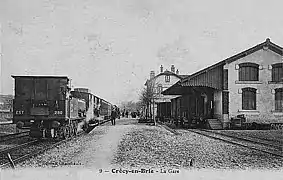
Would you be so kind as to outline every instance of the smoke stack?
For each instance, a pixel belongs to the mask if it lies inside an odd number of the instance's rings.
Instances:
[[[161,64],[160,69],[161,74],[163,71],[163,66]]]
[[[175,68],[173,64],[171,67],[171,72],[175,73]]]
[[[178,75],[179,74],[179,70],[177,68],[176,74]]]
[[[150,79],[154,78],[155,76],[155,72],[154,71],[150,71]]]

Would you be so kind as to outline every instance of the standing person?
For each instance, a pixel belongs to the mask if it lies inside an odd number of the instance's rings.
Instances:
[[[115,108],[113,108],[111,112],[111,121],[112,125],[115,125],[115,121],[117,114],[117,112]]]
[[[129,115],[127,110],[126,113],[126,118],[128,118],[128,114]]]
[[[125,109],[123,109],[122,116],[123,117],[125,117]]]

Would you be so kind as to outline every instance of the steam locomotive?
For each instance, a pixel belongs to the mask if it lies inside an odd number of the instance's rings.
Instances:
[[[70,79],[65,76],[12,76],[15,80],[15,97],[13,101],[13,121],[19,129],[27,128],[30,129],[30,136],[37,138],[54,138],[65,139],[69,137],[77,135],[79,129],[83,129],[85,132],[89,132],[94,127],[100,124],[102,121],[110,119],[112,104],[94,95],[86,88],[75,88],[72,92],[70,86]]]

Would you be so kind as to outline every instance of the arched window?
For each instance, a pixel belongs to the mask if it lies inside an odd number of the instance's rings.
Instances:
[[[283,88],[277,88],[279,89],[275,89],[275,111],[283,112]]]
[[[248,88],[250,87],[246,88],[243,88],[242,91],[242,109],[245,110],[256,110],[256,89],[252,88]]]
[[[258,81],[259,79],[259,65],[254,63],[242,63],[240,64],[239,65],[239,81]]]
[[[272,81],[275,82],[283,81],[283,63],[275,63],[277,64],[273,64],[272,67]]]

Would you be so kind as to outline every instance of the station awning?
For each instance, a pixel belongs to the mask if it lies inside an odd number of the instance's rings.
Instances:
[[[187,92],[189,92],[190,87],[186,87],[182,86],[180,81],[179,81],[167,89],[162,92],[163,95],[182,95],[186,93]]]
[[[194,94],[196,92],[201,92],[209,90],[209,91],[214,90],[214,88],[203,86],[190,86],[182,85],[181,82],[178,82],[176,83],[161,93],[164,95],[177,95]]]
[[[180,96],[181,95],[165,95],[167,96],[163,96],[158,98],[158,97],[154,99],[154,102],[157,103],[162,103],[171,102],[171,99],[174,99]]]

